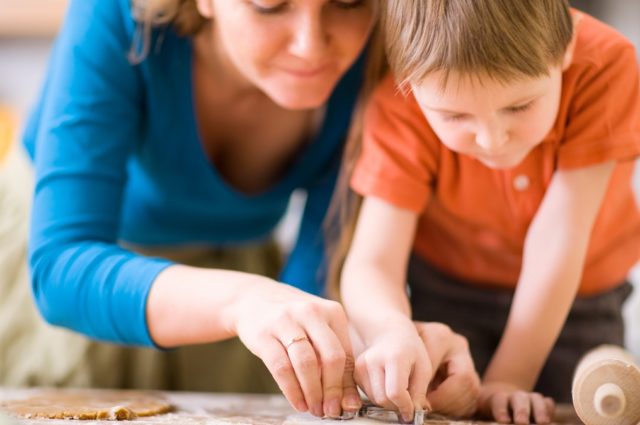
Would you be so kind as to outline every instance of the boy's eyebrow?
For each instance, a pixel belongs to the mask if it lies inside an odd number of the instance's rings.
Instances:
[[[529,103],[537,99],[541,94],[536,94],[534,95],[530,95],[512,102],[508,105],[501,108],[498,110],[507,110],[511,108]],[[437,112],[446,114],[459,115],[464,115],[468,113],[466,112],[454,111],[442,108],[437,108],[426,104],[416,99],[419,105],[425,109]]]

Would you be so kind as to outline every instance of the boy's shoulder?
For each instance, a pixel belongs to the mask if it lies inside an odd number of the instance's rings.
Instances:
[[[579,20],[576,43],[572,65],[580,67],[591,67],[600,68],[605,67],[609,63],[622,60],[629,61],[632,66],[637,64],[635,48],[632,42],[614,28],[599,20],[583,12],[573,10],[579,16]]]

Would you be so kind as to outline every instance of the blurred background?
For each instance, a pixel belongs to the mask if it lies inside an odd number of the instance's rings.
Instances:
[[[63,16],[67,0],[0,0],[0,112],[4,109],[9,110],[16,119],[18,129],[35,99],[45,71],[47,57],[54,37]],[[640,0],[571,0],[572,5],[599,18],[616,28],[630,39],[640,52]],[[640,264],[631,275],[637,291],[624,309],[628,326],[627,345],[640,359]],[[285,248],[290,246],[295,235],[301,208],[304,203],[304,197],[300,194],[292,200],[289,213],[281,225],[278,232],[279,239]],[[636,171],[634,183],[640,198],[640,165]],[[0,133],[3,126],[0,121]]]

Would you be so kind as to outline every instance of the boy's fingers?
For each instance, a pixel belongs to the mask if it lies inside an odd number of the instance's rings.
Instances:
[[[508,394],[503,392],[499,392],[492,395],[490,401],[490,408],[492,415],[497,422],[502,423],[511,423],[511,417],[509,413],[509,399]]]
[[[367,368],[370,384],[370,389],[371,391],[370,398],[372,395],[374,403],[385,408],[393,409],[394,405],[390,403],[386,395],[386,387],[385,372],[383,367],[372,365]]]
[[[373,401],[374,399],[371,382],[366,363],[361,356],[356,361],[356,363],[354,375],[356,383],[364,392],[369,400]]]
[[[513,423],[520,425],[527,425],[530,423],[531,411],[531,403],[530,398],[528,393],[522,391],[518,391],[511,394],[510,401],[511,408],[513,413]]]
[[[547,410],[548,411],[551,418],[553,418],[555,414],[555,411],[556,405],[553,399],[549,397],[545,397],[544,399]]]
[[[399,413],[404,422],[410,422],[413,417],[413,409],[414,411],[413,401],[408,391],[411,368],[403,367],[396,361],[390,363],[385,366],[385,384],[386,396],[395,407]]]
[[[551,421],[551,410],[550,412],[544,398],[541,394],[537,393],[531,393],[531,403],[533,416],[535,423],[540,424],[549,424]]]

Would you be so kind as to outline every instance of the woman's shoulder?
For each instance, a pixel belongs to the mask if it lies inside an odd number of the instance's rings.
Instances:
[[[112,35],[121,36],[127,35],[131,37],[135,30],[136,24],[131,11],[131,4],[129,0],[70,0],[67,11],[61,34],[81,32],[85,36],[91,36],[104,31],[109,31]]]

